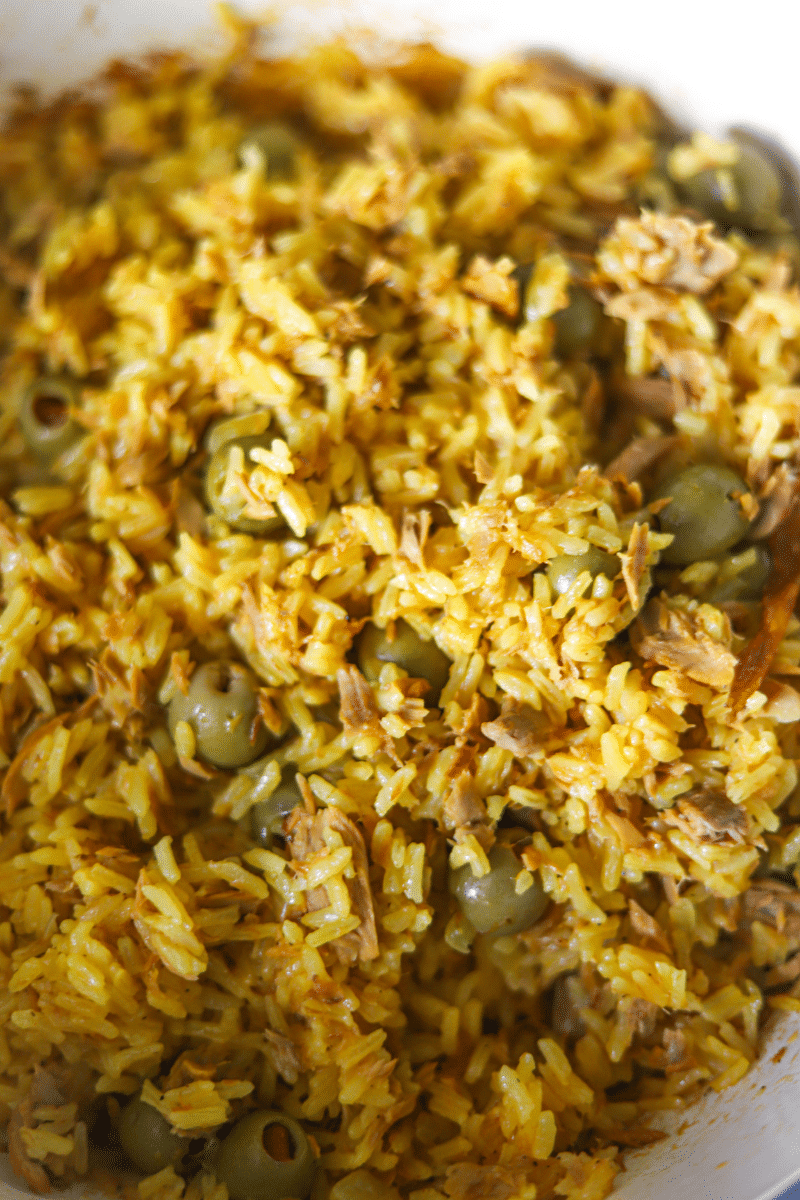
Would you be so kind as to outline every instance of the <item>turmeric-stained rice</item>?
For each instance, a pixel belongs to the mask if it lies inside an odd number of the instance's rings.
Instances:
[[[657,1117],[746,1074],[769,1006],[800,1009],[798,690],[800,312],[792,237],[758,149],[677,132],[642,92],[596,80],[549,56],[469,67],[422,45],[372,67],[338,44],[287,61],[260,57],[242,29],[232,54],[207,68],[176,54],[111,68],[87,90],[43,105],[21,91],[1,139],[4,358],[0,380],[0,765],[0,1107],[14,1169],[36,1193],[75,1179],[116,1180],[144,1200],[223,1200],[237,1193],[219,1146],[250,1112],[271,1112],[265,1153],[281,1164],[307,1138],[303,1189],[316,1200],[601,1199],[611,1191],[623,1148],[658,1140]],[[123,1155],[118,1131],[156,1121],[164,1159]],[[764,172],[759,194],[742,184],[744,166]]]

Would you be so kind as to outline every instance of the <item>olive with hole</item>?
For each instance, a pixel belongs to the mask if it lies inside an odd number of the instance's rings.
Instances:
[[[238,1121],[224,1139],[216,1155],[213,1169],[218,1181],[227,1185],[229,1200],[305,1200],[312,1188],[316,1171],[316,1161],[307,1135],[296,1120],[278,1111],[258,1111],[249,1114]]]
[[[621,564],[618,556],[602,550],[595,546],[590,546],[586,552],[575,555],[559,555],[549,561],[546,570],[547,577],[554,592],[559,595],[566,593],[580,575],[588,571],[593,579],[602,574],[612,582],[620,574]]]
[[[599,331],[602,314],[601,307],[591,294],[583,287],[572,284],[568,290],[569,299],[566,307],[554,313],[551,318],[554,326],[554,339],[553,348],[555,356],[560,359],[572,358],[590,352]]]
[[[292,131],[285,123],[278,121],[270,121],[258,125],[249,130],[242,140],[242,148],[248,145],[256,145],[266,158],[266,174],[268,180],[288,180],[295,174],[298,140]]]
[[[752,146],[740,144],[738,160],[729,167],[703,170],[681,182],[680,189],[687,202],[724,227],[737,226],[749,231],[762,231],[774,229],[779,222],[782,196],[782,186],[778,173],[767,157]]]
[[[265,536],[287,528],[282,515],[261,519],[244,516],[246,499],[239,494],[225,495],[225,484],[228,473],[231,453],[235,446],[243,452],[245,468],[256,465],[249,458],[250,451],[255,448],[268,448],[269,442],[265,435],[237,437],[224,441],[212,455],[206,471],[205,482],[205,493],[207,505],[216,516],[223,520],[235,530],[257,536]]]
[[[78,398],[78,388],[74,381],[63,377],[45,377],[37,380],[27,388],[23,396],[18,418],[23,438],[29,451],[48,466],[74,445],[82,437],[84,430],[68,413]]]
[[[738,568],[734,573],[714,584],[705,598],[713,605],[729,601],[743,601],[760,599],[772,569],[772,558],[768,549],[762,543],[749,547],[731,561],[731,565]]]
[[[357,658],[360,669],[369,682],[376,683],[379,677],[381,664],[391,662],[405,670],[409,676],[426,680],[431,688],[426,698],[430,704],[436,705],[449,677],[451,661],[432,640],[426,641],[405,621],[401,619],[394,622],[393,636],[371,623],[366,626],[359,636],[357,644]]]
[[[158,1110],[137,1096],[127,1104],[120,1114],[117,1130],[121,1147],[136,1168],[145,1175],[151,1175],[171,1165],[176,1165],[189,1148],[189,1139],[179,1136]]]
[[[297,770],[293,763],[283,769],[280,781],[275,789],[267,799],[257,802],[250,811],[252,838],[269,850],[272,846],[276,838],[282,835],[283,820],[296,808],[303,804],[303,799],[296,781]]]
[[[713,464],[699,464],[688,467],[663,482],[651,497],[651,502],[668,498],[669,502],[657,512],[661,532],[673,534],[673,542],[661,552],[661,562],[671,565],[687,565],[697,561],[717,558],[745,537],[750,524],[739,501],[748,491],[747,486],[737,473],[727,467]]]
[[[474,875],[469,863],[449,873],[449,889],[456,899],[463,915],[477,932],[494,936],[507,936],[528,929],[540,919],[548,905],[538,872],[533,873],[533,884],[525,891],[518,894],[515,885],[516,878],[524,868],[512,849],[506,844],[496,843],[488,853],[490,872],[480,878]]]
[[[198,666],[191,678],[187,694],[176,691],[168,707],[168,726],[173,739],[178,722],[187,722],[194,732],[198,757],[215,767],[227,770],[239,768],[253,761],[265,750],[270,735],[260,719],[258,700],[258,681],[251,671],[242,665],[231,661],[215,661]]]

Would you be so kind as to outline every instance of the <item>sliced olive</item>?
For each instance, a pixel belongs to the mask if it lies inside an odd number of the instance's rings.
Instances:
[[[708,593],[707,600],[713,604],[737,600],[755,600],[761,597],[772,568],[772,558],[767,548],[762,544],[756,544],[731,559],[728,564],[735,569],[733,573],[716,583]]]
[[[738,160],[729,167],[703,170],[680,183],[681,191],[689,203],[722,226],[739,226],[746,230],[759,231],[774,228],[780,212],[782,188],[780,178],[774,167],[766,157],[752,146],[740,144]]]
[[[357,649],[358,666],[369,682],[377,682],[380,672],[380,664],[391,662],[402,668],[412,677],[425,679],[431,688],[427,698],[431,704],[436,704],[449,676],[451,661],[432,640],[427,642],[405,621],[401,619],[394,622],[393,636],[371,623],[366,626],[358,638]]]
[[[590,546],[586,552],[575,555],[559,555],[549,561],[546,570],[547,577],[554,592],[559,595],[566,593],[580,575],[588,570],[593,579],[603,573],[611,582],[620,574],[621,564],[618,556],[604,551],[595,546]]]
[[[269,740],[269,734],[260,719],[256,678],[248,668],[232,661],[216,661],[200,665],[192,675],[187,696],[177,690],[169,704],[168,725],[173,738],[178,722],[187,722],[195,732],[197,756],[220,769],[235,769],[251,762],[263,752]]]
[[[745,482],[731,468],[710,464],[698,464],[687,468],[664,482],[655,492],[651,500],[669,499],[669,503],[657,513],[661,531],[673,534],[673,542],[661,552],[661,561],[673,565],[685,565],[702,560],[717,558],[744,537],[750,524],[738,500],[748,492]]]
[[[225,494],[225,483],[228,473],[230,456],[234,447],[239,447],[243,452],[245,465],[254,465],[249,461],[249,452],[255,448],[266,448],[270,444],[265,435],[237,437],[224,441],[212,455],[206,472],[205,483],[205,492],[207,504],[214,514],[238,531],[258,536],[265,536],[286,528],[284,518],[278,514],[271,518],[259,519],[247,517],[244,513],[246,502],[243,496],[237,494],[230,496]]]
[[[180,1136],[174,1132],[169,1122],[151,1105],[137,1096],[125,1106],[120,1115],[118,1127],[118,1133],[121,1146],[135,1167],[145,1175],[150,1175],[178,1162],[189,1148],[189,1139]]]
[[[226,1185],[230,1200],[281,1200],[285,1198],[304,1200],[310,1194],[316,1172],[316,1162],[308,1137],[298,1122],[279,1111],[256,1111],[237,1121],[217,1151],[213,1170],[218,1180]]]
[[[489,852],[490,872],[482,877],[475,877],[469,864],[450,872],[449,889],[456,899],[463,915],[478,932],[495,936],[505,936],[521,932],[536,923],[545,911],[548,903],[538,872],[533,873],[533,884],[519,895],[515,887],[515,881],[523,866],[512,849],[506,844],[496,843]]]
[[[602,315],[602,309],[598,303],[584,287],[572,284],[569,288],[569,300],[567,306],[553,314],[552,319],[554,327],[554,353],[559,360],[590,352],[598,332]]]
[[[243,140],[242,145],[254,144],[261,150],[266,159],[266,173],[269,180],[291,178],[295,172],[298,143],[297,139],[289,127],[282,122],[273,121],[261,124],[248,131]]]
[[[280,782],[268,798],[255,804],[250,810],[252,838],[268,849],[272,847],[276,837],[281,835],[284,818],[296,808],[304,802],[296,781],[297,768],[292,763],[282,770]]]
[[[25,391],[19,413],[19,422],[22,435],[29,450],[46,465],[51,464],[80,439],[84,431],[70,415],[70,409],[76,402],[78,395],[77,383],[66,377],[42,377],[30,385]]]

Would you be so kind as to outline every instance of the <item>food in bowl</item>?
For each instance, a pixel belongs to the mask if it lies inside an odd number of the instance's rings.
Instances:
[[[21,91],[2,138],[4,317],[0,658],[3,782],[0,948],[4,990],[0,1089],[12,1167],[35,1193],[76,1179],[137,1188],[142,1200],[248,1200],[256,1195],[461,1200],[482,1195],[599,1200],[612,1189],[621,1149],[658,1139],[652,1118],[740,1080],[757,1054],[760,1023],[770,1009],[798,1010],[800,807],[796,773],[800,659],[797,464],[798,257],[780,171],[763,146],[678,131],[646,95],[541,55],[470,67],[423,45],[373,67],[339,44],[287,61],[259,57],[243,27],[231,55],[207,68],[176,54],[110,67],[92,87],[44,105]]]

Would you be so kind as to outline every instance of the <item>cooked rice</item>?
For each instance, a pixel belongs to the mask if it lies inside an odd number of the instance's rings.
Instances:
[[[800,858],[798,751],[800,628],[789,603],[766,660],[743,680],[737,663],[758,629],[758,606],[705,604],[704,592],[751,565],[745,555],[659,575],[669,594],[633,627],[667,536],[646,528],[631,452],[649,477],[688,459],[724,458],[765,498],[758,521],[778,523],[768,497],[795,494],[800,298],[785,257],[764,245],[666,212],[638,213],[664,120],[643,93],[582,78],[551,59],[511,59],[472,68],[421,46],[374,70],[337,44],[288,62],[258,58],[241,28],[229,59],[204,69],[175,54],[111,67],[89,90],[43,105],[22,91],[1,140],[6,351],[2,372],[0,701],[3,820],[0,848],[0,1102],[15,1168],[35,1190],[101,1170],[88,1150],[95,1107],[139,1092],[185,1135],[215,1135],[251,1107],[279,1107],[302,1122],[320,1153],[314,1200],[518,1198],[600,1200],[611,1191],[621,1148],[657,1139],[650,1118],[740,1080],[754,1060],[766,1010],[799,1010],[800,899],[756,868],[793,873]],[[164,707],[202,660],[244,659],[260,677],[262,720],[282,740],[261,780],[206,769],[188,722],[167,734]],[[515,888],[522,895],[538,873],[551,904],[539,924],[517,937],[465,943],[447,889],[447,862],[484,875],[497,823],[509,805],[533,830]],[[401,617],[453,659],[437,713],[390,663],[372,688],[349,661],[353,639],[368,617],[382,627]],[[269,540],[234,532],[201,507],[207,427],[223,414],[274,438],[250,466],[232,454],[224,487],[256,519],[282,515],[288,531]],[[82,384],[73,415],[86,434],[50,475],[25,452],[16,417],[25,389],[40,372],[71,375]],[[608,316],[608,373],[553,359],[553,315],[566,304],[571,258],[582,261]],[[273,792],[287,763],[306,779],[292,852],[253,846],[248,810]],[[585,573],[557,597],[539,566],[594,546],[621,557],[625,573],[613,584]],[[251,127],[278,116],[293,120],[300,143],[295,177],[271,179]],[[186,1180],[169,1168],[137,1184],[141,1200],[225,1200],[225,1188],[204,1172]],[[699,136],[671,154],[674,178],[730,160],[731,148]],[[729,835],[690,800],[702,787],[725,799]],[[515,264],[535,264],[521,298]],[[467,794],[478,817],[452,819]],[[671,386],[638,386],[661,369]]]

